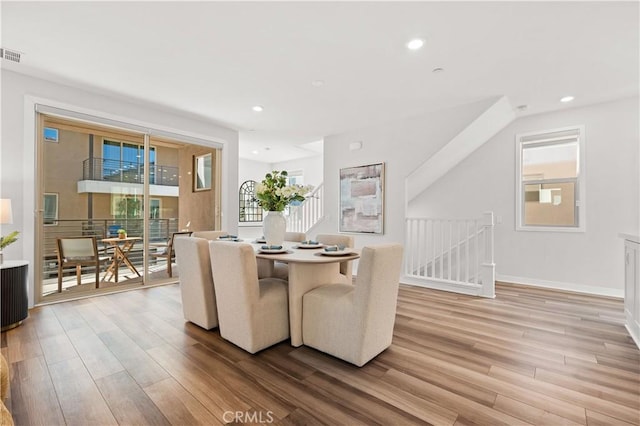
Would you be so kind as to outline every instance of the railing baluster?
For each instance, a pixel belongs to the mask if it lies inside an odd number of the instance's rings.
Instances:
[[[411,252],[407,254],[407,263],[409,267],[412,274],[415,274],[414,257],[415,249],[414,244],[414,221],[409,219],[407,226],[408,233],[407,244]]]
[[[465,282],[469,283],[470,281],[470,273],[469,266],[470,262],[469,251],[469,242],[470,238],[469,231],[469,226],[470,222],[469,221],[465,221],[466,242],[465,249],[465,268],[466,272],[465,277]]]
[[[425,219],[420,219],[420,222],[422,231],[420,241],[421,248],[421,252],[420,261],[422,265],[422,274],[420,275],[425,275],[428,268],[428,223]]]
[[[460,282],[460,270],[461,266],[460,251],[461,239],[460,232],[460,221],[456,221],[456,241],[457,239],[456,248],[456,281]]]
[[[474,221],[473,232],[474,254],[474,260],[473,264],[474,272],[474,283],[479,284],[479,237],[480,239],[479,233],[480,229],[479,228],[478,220]]]
[[[412,257],[412,262],[414,262],[413,269],[417,275],[422,275],[422,247],[423,243],[421,238],[422,229],[422,225],[423,225],[421,220],[415,219],[417,220],[413,220],[412,229],[414,229],[413,235],[412,237],[413,243],[417,248],[415,257]]]
[[[427,219],[424,221],[425,225],[425,239],[424,243],[425,251],[424,257],[425,263],[425,267],[423,275],[428,278],[430,260],[429,253],[429,241],[430,243],[429,235],[430,221],[431,220]]]
[[[431,272],[430,277],[435,277],[436,255],[436,222],[435,220],[431,220],[432,238],[432,253]]]
[[[419,235],[419,222],[412,219],[411,224],[411,230],[412,236],[410,241],[411,243],[410,247],[413,252],[410,258],[412,271],[418,271],[419,273],[420,263],[419,258],[420,254],[419,245],[419,238],[416,238],[417,235]]]
[[[291,231],[302,232],[308,232],[310,228],[314,226],[323,216],[323,195],[324,191],[322,183],[298,206],[295,206],[290,208],[287,218],[287,229]]]
[[[493,214],[489,212],[484,214],[482,219],[462,219],[406,218],[406,240],[405,268],[406,274],[413,276],[418,279],[431,280],[447,283],[467,284],[475,289],[478,295],[489,297],[494,297],[495,267],[493,263]]]
[[[103,159],[103,158],[92,157],[83,161],[83,180],[113,181],[118,182],[145,183],[141,171],[143,164],[139,162],[135,162]],[[178,182],[179,168],[176,166],[160,165],[153,164],[150,173],[150,183],[165,186],[178,186]]]
[[[448,270],[447,279],[451,280],[452,278],[452,265],[451,267],[452,259],[452,240],[453,240],[452,236],[453,232],[452,233],[453,227],[453,221],[449,219],[448,223],[448,227],[449,241],[448,245],[447,256]]]
[[[420,228],[420,237],[417,242],[418,247],[420,247],[420,251],[418,254],[418,260],[420,275],[424,276],[425,272],[427,269],[427,259],[426,257],[427,253],[427,249],[425,245],[426,240],[427,236],[427,231],[426,224],[424,220],[419,219],[417,221]]]

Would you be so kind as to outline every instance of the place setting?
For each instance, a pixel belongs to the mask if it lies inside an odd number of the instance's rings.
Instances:
[[[358,253],[353,252],[351,248],[346,247],[339,245],[330,245],[332,246],[327,246],[321,251],[315,254],[322,256],[345,256],[352,255]]]
[[[238,238],[238,236],[234,235],[222,235],[217,238],[218,240],[223,241],[242,242],[243,240]]]
[[[286,248],[281,245],[263,245],[258,248],[258,252],[262,254],[276,254],[289,253],[290,251]]]
[[[316,249],[324,247],[324,244],[321,243],[317,241],[311,240],[306,240],[299,243],[292,248],[301,249]]]

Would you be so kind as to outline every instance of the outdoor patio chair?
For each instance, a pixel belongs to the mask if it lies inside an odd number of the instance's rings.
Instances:
[[[165,243],[153,243],[149,245],[161,249],[155,252],[149,252],[150,256],[157,258],[165,258],[167,266],[167,272],[169,277],[172,277],[172,260],[175,256],[174,245],[174,239],[178,236],[190,236],[192,232],[190,231],[172,232],[170,239]]]
[[[93,266],[95,269],[95,286],[99,289],[100,277],[100,265],[112,258],[110,256],[100,255],[95,236],[85,236],[81,237],[69,237],[57,238],[58,276],[58,293],[62,292],[63,269],[66,267],[76,266],[77,286],[81,285],[82,266]]]

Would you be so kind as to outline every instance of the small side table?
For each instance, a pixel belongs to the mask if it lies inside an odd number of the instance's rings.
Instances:
[[[28,314],[28,299],[27,292],[28,270],[28,261],[4,261],[0,266],[0,314],[1,330],[4,331],[15,327],[21,324],[23,320],[27,318]]]

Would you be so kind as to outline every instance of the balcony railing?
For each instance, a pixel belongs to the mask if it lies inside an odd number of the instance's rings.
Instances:
[[[128,218],[124,219],[56,219],[56,226],[45,226],[43,246],[44,268],[45,277],[55,273],[57,268],[56,243],[57,237],[96,236],[99,248],[107,247],[101,240],[104,238],[117,237],[117,229],[125,229],[128,236],[143,237],[143,219]],[[178,231],[178,218],[169,218],[167,219],[149,219],[149,242],[168,241],[172,233]],[[134,265],[142,265],[142,244],[128,256]]]
[[[141,184],[144,183],[143,175],[144,167],[143,163],[112,160],[94,157],[83,160],[83,180],[106,181],[133,183]],[[178,186],[179,167],[153,164],[149,166],[150,172],[150,184],[166,186]]]

